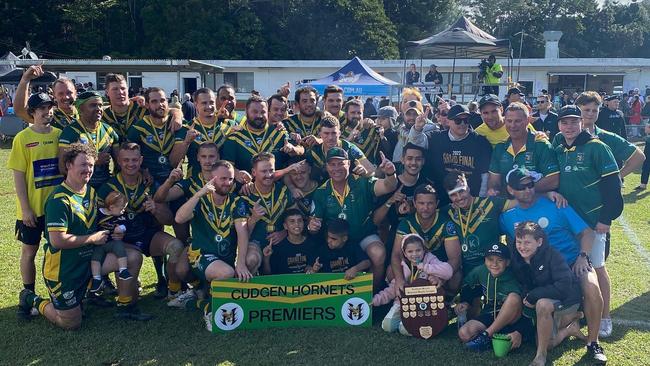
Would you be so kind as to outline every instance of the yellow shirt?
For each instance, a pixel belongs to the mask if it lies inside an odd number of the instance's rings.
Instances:
[[[493,149],[499,143],[504,142],[510,137],[504,124],[496,130],[492,130],[487,124],[483,123],[475,129],[475,132],[480,135],[485,137],[491,144]],[[528,130],[534,132],[536,131],[532,125],[528,123]]]
[[[56,186],[62,182],[63,178],[58,169],[58,142],[61,130],[52,126],[50,133],[37,133],[31,128],[27,128],[17,134],[14,139],[7,166],[11,170],[25,172],[27,197],[31,208],[37,217],[44,215],[45,201]],[[17,218],[22,221],[22,212],[20,203],[17,199]]]

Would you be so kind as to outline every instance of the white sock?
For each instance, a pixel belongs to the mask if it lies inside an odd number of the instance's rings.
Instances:
[[[120,267],[119,270],[119,272],[121,272],[127,269],[127,267]]]
[[[93,275],[93,279],[100,280],[102,279],[100,275]]]

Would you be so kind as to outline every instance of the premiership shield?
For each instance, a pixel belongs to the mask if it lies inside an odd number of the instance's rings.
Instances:
[[[404,294],[400,299],[400,311],[402,323],[405,328],[412,336],[424,339],[428,339],[440,333],[448,325],[448,316],[446,306],[444,302],[444,289],[438,289],[425,279],[416,279],[411,284],[404,287]]]

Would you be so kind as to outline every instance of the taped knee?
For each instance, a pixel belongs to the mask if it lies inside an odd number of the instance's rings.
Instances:
[[[168,255],[168,262],[171,263],[176,263],[178,260],[184,248],[183,244],[180,240],[176,239],[168,243],[168,244],[165,249],[165,254]]]

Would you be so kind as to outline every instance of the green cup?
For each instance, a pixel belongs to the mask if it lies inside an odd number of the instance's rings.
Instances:
[[[511,345],[512,343],[508,335],[500,334],[494,334],[492,338],[492,344],[495,355],[499,358],[505,357],[511,349]]]

